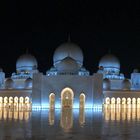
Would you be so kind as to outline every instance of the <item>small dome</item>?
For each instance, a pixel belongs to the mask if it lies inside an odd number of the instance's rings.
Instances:
[[[61,45],[55,50],[53,58],[54,66],[65,58],[68,57],[70,57],[76,61],[79,65],[80,66],[84,65],[83,64],[83,53],[79,46],[78,46],[75,44],[70,42],[66,42],[68,43],[65,43]]]
[[[58,71],[69,72],[75,72],[79,70],[80,69],[79,66],[75,60],[70,57],[67,57],[65,58],[60,62],[56,64],[56,68]]]
[[[120,69],[120,62],[117,57],[111,54],[106,54],[108,55],[103,56],[100,61],[99,63],[99,67],[108,68],[115,68]]]
[[[125,90],[130,90],[131,88],[131,83],[128,79],[124,79],[122,82],[122,89]]]
[[[139,69],[135,69],[134,68],[133,73],[139,73]]]
[[[111,84],[109,79],[105,78],[104,80],[103,78],[103,90],[110,90]]]
[[[18,59],[16,63],[16,69],[20,71],[21,70],[36,70],[38,66],[37,61],[35,57],[29,54],[23,54],[25,55],[21,55]]]
[[[5,82],[5,88],[8,89],[13,89],[14,87],[14,81],[10,78],[8,78]]]
[[[33,83],[32,78],[27,78],[25,81],[25,89],[29,89],[32,88],[32,81]]]

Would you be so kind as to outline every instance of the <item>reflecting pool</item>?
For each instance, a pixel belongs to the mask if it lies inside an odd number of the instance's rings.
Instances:
[[[0,140],[64,140],[68,139],[73,140],[100,140],[135,140],[140,139],[140,132],[139,134],[140,126],[140,108],[134,108],[130,106],[128,107],[104,107],[102,112],[102,110],[74,109],[74,110],[66,108],[61,110],[52,109],[48,110],[42,110],[28,111],[23,109],[17,110],[19,109],[0,109]]]

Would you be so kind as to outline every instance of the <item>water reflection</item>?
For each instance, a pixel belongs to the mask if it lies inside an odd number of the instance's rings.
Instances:
[[[28,121],[29,120],[31,116],[31,113],[32,112],[23,110],[15,109],[2,108],[1,110],[0,108],[0,120],[12,120],[10,121],[15,120],[16,121],[17,120],[24,121]]]
[[[68,132],[73,126],[73,120],[74,122],[73,118],[73,114],[77,112],[77,109],[76,111],[70,108],[64,108],[59,111],[61,111],[60,120],[60,126],[63,130]],[[80,108],[78,114],[79,112],[79,120],[78,118],[79,122],[79,124],[82,128],[84,126],[85,122],[85,110],[84,108]],[[49,125],[51,126],[55,124],[55,109],[49,109],[49,115],[48,117],[49,121]],[[58,119],[57,117],[56,119]]]
[[[81,126],[84,126],[85,122],[85,109],[84,108],[80,108],[79,111],[79,122]]]
[[[50,109],[49,112],[49,125],[54,125],[55,119],[55,110],[54,109]]]
[[[63,108],[61,111],[61,114],[60,125],[65,131],[69,131],[73,126],[73,113],[72,109]]]
[[[131,105],[126,105],[121,106],[105,106],[102,113],[102,111],[87,110],[83,108],[79,109],[75,109],[73,110],[69,108],[65,108],[60,110],[54,109],[46,110],[40,111],[42,110],[34,111],[30,112],[30,111],[15,109],[6,109],[0,110],[0,139],[4,140],[5,139],[11,140],[14,139],[35,139],[39,140],[52,139],[56,140],[75,139],[79,139],[83,140],[85,139],[89,140],[96,139],[102,139],[106,138],[111,139],[140,139],[140,134],[135,132],[140,129],[140,108],[135,107]]]
[[[135,105],[127,104],[129,105],[124,105],[115,107],[109,106],[104,106],[104,120],[107,121],[133,121],[140,120],[140,108]]]

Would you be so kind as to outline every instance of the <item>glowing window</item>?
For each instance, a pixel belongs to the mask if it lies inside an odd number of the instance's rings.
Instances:
[[[121,104],[121,99],[119,98],[117,98],[117,104]]]
[[[14,99],[14,103],[18,103],[18,97],[15,97]]]
[[[132,98],[132,104],[136,104],[136,98]]]
[[[123,105],[126,104],[126,98],[122,98],[122,103]]]
[[[137,98],[137,104],[140,104],[140,98]]]
[[[49,97],[50,108],[55,108],[55,94],[53,93],[51,93]]]
[[[113,98],[115,97],[111,98],[111,104],[115,104],[115,98]]]
[[[108,96],[105,100],[105,104],[110,104],[110,98]]]
[[[80,108],[84,108],[85,106],[85,94],[83,92],[80,96],[80,104],[79,102]]]
[[[131,104],[131,98],[127,98],[127,104]]]

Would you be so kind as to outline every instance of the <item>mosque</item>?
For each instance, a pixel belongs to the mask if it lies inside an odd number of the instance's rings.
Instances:
[[[22,55],[17,59],[16,66],[16,72],[12,73],[11,77],[5,78],[5,74],[1,68],[0,71],[0,107],[7,107],[16,108],[14,107],[23,108],[38,109],[53,108],[61,108],[65,107],[76,108],[102,108],[102,105],[128,105],[128,104],[140,107],[140,74],[138,70],[134,70],[132,74],[130,79],[126,79],[123,73],[120,73],[120,62],[117,57],[110,53],[103,56],[99,62],[99,68],[96,73],[92,74],[85,68],[83,64],[84,58],[83,52],[79,46],[69,41],[64,43],[57,47],[54,53],[53,58],[53,66],[48,70],[47,70],[45,75],[38,70],[38,64],[36,58],[32,55],[27,53]]]

